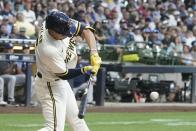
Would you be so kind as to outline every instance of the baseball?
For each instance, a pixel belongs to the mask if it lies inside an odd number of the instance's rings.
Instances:
[[[154,91],[155,92],[151,92],[150,95],[150,97],[152,101],[156,101],[159,97],[159,93]]]

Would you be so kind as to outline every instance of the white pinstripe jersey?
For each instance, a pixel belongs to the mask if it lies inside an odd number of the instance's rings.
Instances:
[[[46,79],[53,79],[59,78],[54,74],[57,73],[63,73],[67,71],[67,69],[71,68],[75,68],[75,67],[77,63],[77,56],[76,51],[75,42],[72,38],[68,37],[62,40],[56,40],[51,37],[45,27],[45,22],[44,22],[41,28],[40,35],[39,33],[39,37],[37,40],[35,52],[36,56],[36,60],[37,70],[38,71],[42,73],[42,77]],[[74,23],[76,27],[76,33],[78,33],[80,29],[80,25],[78,21],[73,20]]]

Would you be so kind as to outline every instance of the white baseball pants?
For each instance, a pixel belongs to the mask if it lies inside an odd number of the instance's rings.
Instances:
[[[39,130],[40,131],[64,131],[65,120],[68,124],[69,124],[73,131],[89,131],[89,130],[84,120],[78,118],[78,112],[79,112],[75,97],[73,92],[68,82],[69,81],[63,80],[54,81],[50,82],[48,81],[38,77],[36,77],[35,80],[35,89],[37,96],[37,97],[40,102],[42,106],[42,110],[45,121],[45,127]]]
[[[0,102],[4,101],[4,79],[0,77]]]
[[[8,101],[15,101],[14,94],[16,81],[16,77],[13,75],[5,74],[0,76],[4,79],[4,83],[7,85],[8,89]]]

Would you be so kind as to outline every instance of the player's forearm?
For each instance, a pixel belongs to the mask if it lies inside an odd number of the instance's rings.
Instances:
[[[85,29],[82,34],[88,45],[91,51],[91,53],[97,53],[97,50],[95,37],[93,33],[93,32],[88,29]]]
[[[73,78],[83,74],[82,70],[79,68],[75,69],[67,69],[69,70],[65,73],[60,74],[56,74],[58,77],[64,80],[72,79]]]

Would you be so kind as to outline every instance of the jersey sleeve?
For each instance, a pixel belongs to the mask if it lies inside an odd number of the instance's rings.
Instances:
[[[84,29],[88,29],[92,31],[93,32],[95,32],[95,29],[80,22],[76,20],[72,19],[71,20],[72,25],[74,25],[76,29],[74,35],[75,36],[81,36],[82,33]]]

